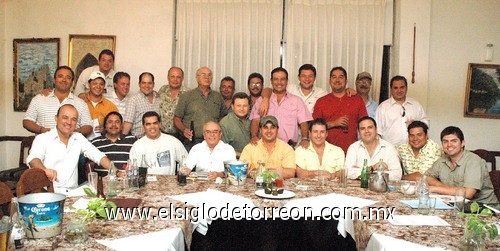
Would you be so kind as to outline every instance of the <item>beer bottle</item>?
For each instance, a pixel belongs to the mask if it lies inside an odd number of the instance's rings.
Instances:
[[[9,242],[11,246],[15,248],[15,249],[19,249],[23,248],[24,244],[23,245],[23,240],[26,236],[24,229],[24,220],[21,214],[17,197],[13,197],[11,200],[10,211],[11,216],[10,218],[12,226],[12,230]]]
[[[363,167],[361,173],[360,180],[361,178],[361,188],[368,188],[369,173],[368,168],[368,164],[367,159],[364,159],[364,162]]]

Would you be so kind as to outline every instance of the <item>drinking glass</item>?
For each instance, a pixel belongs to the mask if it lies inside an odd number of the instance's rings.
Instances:
[[[419,199],[418,210],[419,214],[426,215],[428,215],[430,210],[429,205],[429,200],[430,198],[426,196],[420,196]]]
[[[455,208],[460,212],[462,212],[464,210],[465,200],[465,189],[461,188],[459,188],[455,191],[454,202]]]
[[[408,192],[408,190],[410,186],[410,181],[406,180],[401,180],[401,185],[400,183],[401,189],[401,191],[404,193],[402,194],[407,194]]]
[[[436,204],[437,198],[435,197],[430,197],[428,201],[429,205],[429,210],[431,215],[434,215],[435,214]]]
[[[340,184],[342,188],[346,188],[347,187],[348,175],[348,169],[345,165],[340,171]]]
[[[97,194],[97,190],[98,176],[97,172],[89,172],[88,175],[88,184],[92,191],[92,192]]]

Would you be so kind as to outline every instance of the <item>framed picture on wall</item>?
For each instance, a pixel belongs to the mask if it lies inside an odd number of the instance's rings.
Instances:
[[[468,71],[466,87],[464,114],[465,117],[476,117],[500,119],[500,65],[488,64],[476,64],[470,63],[468,67]]]
[[[115,42],[116,36],[112,35],[81,35],[69,34],[68,61],[68,65],[74,70],[75,74],[75,81],[77,81],[79,76],[82,71],[88,67],[93,66],[98,64],[98,60],[99,54],[102,50],[107,49],[111,50],[115,54]]]
[[[34,96],[38,94],[44,89],[53,88],[53,76],[57,67],[59,66],[59,54],[60,38],[30,38],[28,39],[13,39],[13,54],[14,58],[13,62],[14,104],[14,111],[25,112]]]

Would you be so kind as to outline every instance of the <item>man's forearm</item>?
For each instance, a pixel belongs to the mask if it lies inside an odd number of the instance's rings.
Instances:
[[[132,125],[132,123],[128,122],[124,122],[122,130],[122,132],[124,135],[128,135],[130,132]]]
[[[30,132],[37,134],[40,134],[47,131],[49,129],[44,128],[44,127],[37,124],[33,121],[25,119],[23,121],[23,127]]]

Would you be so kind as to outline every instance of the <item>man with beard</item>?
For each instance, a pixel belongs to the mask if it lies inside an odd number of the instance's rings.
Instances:
[[[261,137],[257,142],[257,144],[249,144],[244,148],[240,157],[240,160],[249,162],[248,173],[250,177],[254,176],[260,161],[264,162],[266,169],[277,173],[281,173],[281,175],[284,179],[295,177],[295,171],[296,167],[295,160],[295,154],[293,148],[283,141],[278,138],[278,129],[279,127],[277,117],[267,115],[261,118],[259,124]]]
[[[389,174],[389,181],[397,181],[401,179],[402,173],[399,159],[395,147],[388,142],[380,138],[377,133],[377,125],[374,119],[368,116],[365,116],[359,120],[357,128],[360,135],[361,139],[350,145],[347,151],[345,165],[348,170],[348,177],[351,179],[356,179],[360,176],[365,158],[368,162],[369,168],[369,172],[375,171],[379,168],[380,160],[382,160],[383,170]]]
[[[142,119],[142,123],[145,136],[135,142],[130,151],[129,159],[134,159],[138,161],[142,161],[142,156],[145,156],[145,160],[148,167],[148,174],[174,175],[175,169],[176,161],[181,162],[183,158],[187,155],[187,151],[179,140],[173,136],[161,132],[160,127],[160,117],[158,113],[153,111],[148,111],[143,114]]]
[[[495,195],[492,183],[489,174],[486,162],[481,158],[475,154],[465,149],[465,144],[464,135],[460,128],[453,126],[449,126],[442,130],[440,137],[445,155],[439,158],[425,174],[429,177],[427,179],[429,186],[429,192],[434,193],[448,195],[454,195],[457,189],[465,189],[465,198],[489,205],[499,209],[500,207],[499,202]]]
[[[375,119],[376,111],[376,110],[378,106],[376,102],[372,99],[370,95],[370,91],[372,83],[372,78],[370,73],[366,72],[362,72],[357,75],[356,80],[356,92],[360,95],[364,102],[368,115],[369,116]]]
[[[235,82],[233,78],[229,76],[225,76],[221,81],[220,85],[219,90],[224,100],[224,112],[222,117],[227,115],[231,110],[232,98],[235,91]]]
[[[104,119],[104,135],[96,138],[91,141],[93,145],[97,147],[100,151],[105,153],[108,158],[114,162],[115,166],[119,169],[123,169],[123,165],[127,163],[132,145],[137,141],[136,137],[132,135],[126,135],[122,134],[123,119],[121,114],[115,111],[108,113]]]
[[[250,106],[250,110],[251,110],[256,101],[261,95],[263,89],[264,81],[263,76],[259,73],[253,73],[248,76],[248,77],[247,85],[249,92],[251,100]]]
[[[345,153],[348,147],[357,140],[357,121],[363,117],[368,115],[362,98],[358,95],[353,95],[349,96],[346,90],[347,82],[347,71],[342,67],[338,66],[331,69],[330,74],[330,84],[332,91],[331,93],[321,98],[316,102],[313,113],[313,118],[323,118],[327,123],[327,130],[328,132],[327,141],[332,144],[341,147]]]

